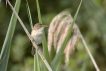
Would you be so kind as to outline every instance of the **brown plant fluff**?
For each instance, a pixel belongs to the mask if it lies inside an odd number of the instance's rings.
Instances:
[[[49,30],[48,30],[48,39],[49,41],[48,41],[48,50],[49,50],[49,52],[51,51],[51,48],[53,44],[55,49],[56,49],[56,45],[58,41],[58,36],[59,36],[59,33],[58,33],[60,30],[57,30],[57,28],[59,27],[60,24],[59,24],[62,19],[62,17],[67,16],[69,14],[68,12],[66,13],[66,12],[63,12],[54,17],[51,23],[50,23]],[[57,31],[57,34],[55,34],[56,32]],[[61,30],[61,27],[60,27]],[[55,36],[56,35],[56,37]],[[56,42],[54,43],[54,42]],[[55,35],[54,34],[55,34]],[[54,37],[55,37],[55,38]],[[54,40],[55,39],[55,40]]]
[[[68,31],[70,27],[73,20],[69,12],[64,11],[62,12],[53,18],[53,19],[50,24],[48,32],[48,48],[49,52],[51,52],[52,46],[53,44],[55,51],[56,49],[56,54],[58,52],[61,47],[61,46],[64,41],[64,40],[68,33]],[[72,32],[69,40],[66,46],[64,51],[65,57],[65,64],[67,65],[69,61],[69,57],[72,52],[74,49],[77,41],[79,37],[79,30],[76,24],[74,24]]]

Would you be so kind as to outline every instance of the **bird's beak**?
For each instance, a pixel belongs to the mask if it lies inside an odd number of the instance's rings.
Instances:
[[[49,26],[46,25],[41,25],[45,28]]]

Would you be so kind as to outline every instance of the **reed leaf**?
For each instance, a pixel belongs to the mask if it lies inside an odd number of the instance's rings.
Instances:
[[[10,52],[10,48],[13,35],[15,30],[17,19],[15,15],[14,14],[13,12],[11,18],[9,25],[5,39],[3,44],[0,56],[0,71],[6,71],[7,69],[8,61]],[[19,12],[19,11],[21,0],[16,0],[15,7],[14,7],[17,13]]]
[[[29,6],[28,1],[26,0],[26,5],[28,16],[31,28],[32,30],[33,28],[33,26],[31,14]]]

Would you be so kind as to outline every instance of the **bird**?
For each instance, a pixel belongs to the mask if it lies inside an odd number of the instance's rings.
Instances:
[[[44,28],[49,27],[43,24],[37,23],[36,23],[33,28],[31,32],[31,35],[34,40],[38,46],[42,43],[43,38],[43,34]],[[35,48],[33,46],[32,49],[31,54],[34,55],[35,53]]]

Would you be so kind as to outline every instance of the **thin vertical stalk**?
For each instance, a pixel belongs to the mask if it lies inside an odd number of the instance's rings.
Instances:
[[[100,71],[99,67],[97,66],[96,62],[93,57],[89,49],[88,48],[88,47],[82,35],[80,35],[80,37],[85,47],[85,48],[89,55],[93,63],[96,70],[96,71]]]
[[[43,46],[43,53],[45,57],[49,64],[50,64],[50,58],[47,45],[47,40],[46,39],[45,32],[43,38],[44,36],[44,38],[42,42]],[[38,14],[39,23],[43,24],[42,23],[42,22],[40,10],[39,4],[38,0],[36,0],[36,2]],[[42,70],[47,71],[47,69],[45,65],[43,65],[44,67],[43,66],[44,69]]]

